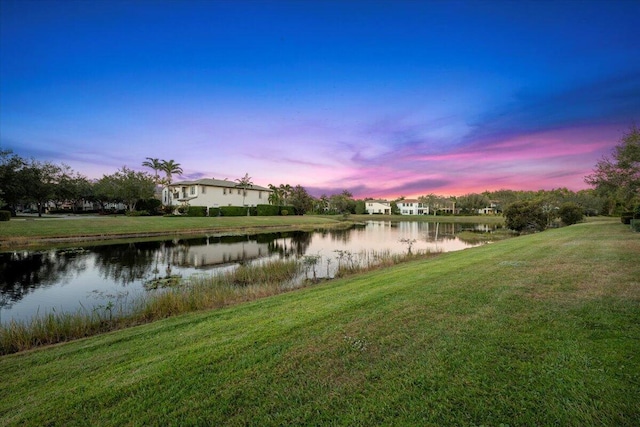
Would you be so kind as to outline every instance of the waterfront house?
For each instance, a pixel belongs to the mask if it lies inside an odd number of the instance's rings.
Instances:
[[[253,184],[249,185],[245,188],[237,183],[229,180],[205,179],[176,182],[163,189],[162,196],[162,201],[164,205],[176,206],[183,204],[188,204],[192,206],[205,206],[209,208],[213,207],[230,206],[255,206],[259,204],[269,204],[269,196],[272,190],[258,185]]]

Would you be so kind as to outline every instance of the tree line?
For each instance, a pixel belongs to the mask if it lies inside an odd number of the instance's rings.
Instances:
[[[501,190],[467,194],[455,197],[428,194],[418,197],[418,202],[429,208],[430,213],[441,214],[454,206],[457,214],[469,215],[477,214],[480,209],[490,207],[497,213],[509,212],[509,208],[522,212],[535,212],[534,216],[525,221],[526,227],[548,225],[552,217],[557,217],[562,207],[588,215],[618,215],[631,211],[640,211],[640,131],[634,125],[621,139],[610,155],[602,159],[595,165],[593,173],[585,177],[585,182],[594,188],[575,192],[564,188],[534,191]],[[93,181],[67,166],[32,159],[26,160],[8,150],[0,150],[0,207],[11,210],[14,215],[18,206],[36,204],[39,215],[48,203],[60,208],[67,203],[73,211],[84,201],[97,203],[103,211],[107,205],[123,203],[131,212],[139,208],[140,201],[153,200],[156,188],[170,186],[174,176],[183,174],[182,166],[173,160],[164,160],[148,157],[141,165],[148,168],[154,173],[135,171],[124,166],[112,174]],[[277,185],[269,184],[270,191],[269,201],[272,205],[292,206],[298,214],[312,213],[319,214],[366,214],[366,203],[373,198],[356,199],[347,189],[334,194],[312,197],[302,185],[281,184]],[[390,201],[391,214],[401,214],[398,204],[407,199],[402,196]],[[238,186],[246,188],[253,183],[247,173],[243,178],[238,180]]]
[[[171,184],[174,175],[183,173],[181,166],[173,160],[167,161],[149,158],[142,165],[152,167],[154,175],[145,172],[135,171],[125,166],[113,173],[96,180],[91,180],[66,165],[32,159],[25,159],[8,150],[0,150],[0,208],[10,210],[14,216],[18,208],[35,205],[40,216],[48,205],[57,210],[67,208],[74,212],[85,202],[98,204],[100,211],[105,211],[109,205],[125,205],[127,210],[135,211],[143,201],[151,201],[152,205],[159,206],[159,201],[153,202],[157,186]],[[164,173],[164,177],[159,176],[160,172]]]

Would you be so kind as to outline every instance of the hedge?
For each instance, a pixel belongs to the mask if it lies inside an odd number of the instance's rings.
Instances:
[[[285,205],[280,207],[280,215],[296,215],[297,213],[297,211],[294,206],[289,205]]]
[[[0,221],[9,221],[11,217],[11,213],[10,211],[0,210]]]
[[[191,217],[203,217],[207,216],[207,207],[205,206],[189,206],[187,212],[186,211],[186,216]]]
[[[256,207],[258,217],[259,216],[276,216],[280,214],[280,208],[281,207],[272,205],[261,204]]]
[[[224,206],[220,207],[220,212],[222,216],[246,216],[247,214],[247,207],[235,206]]]

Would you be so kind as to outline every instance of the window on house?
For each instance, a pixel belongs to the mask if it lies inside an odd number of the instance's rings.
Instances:
[[[241,194],[241,190],[239,188],[237,191],[238,196],[239,195]]]
[[[262,191],[259,191],[258,198],[261,199],[262,199]]]
[[[190,186],[190,195],[195,195],[195,186]]]
[[[201,193],[204,194],[206,193],[206,188],[205,186],[201,186]]]
[[[223,188],[223,195],[226,195],[227,193],[227,189],[225,188]]]

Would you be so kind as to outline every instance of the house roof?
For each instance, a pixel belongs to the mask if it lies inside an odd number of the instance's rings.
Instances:
[[[205,179],[194,180],[190,181],[182,181],[173,183],[170,185],[171,187],[182,186],[186,186],[197,185],[215,187],[233,188],[237,188],[240,186],[237,182],[226,180],[221,180],[205,178]],[[252,184],[247,186],[247,189],[250,189],[262,191],[273,191],[270,189],[258,185]]]
[[[367,200],[364,202],[371,203],[376,203],[385,204],[389,204],[389,201],[380,199],[369,199],[371,200]]]

